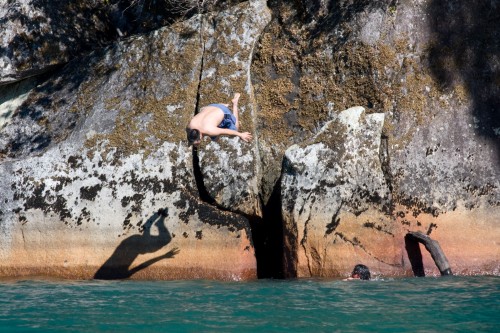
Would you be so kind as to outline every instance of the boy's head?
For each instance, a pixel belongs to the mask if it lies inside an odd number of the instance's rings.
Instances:
[[[358,278],[362,280],[370,280],[371,276],[369,269],[367,266],[360,264],[359,264],[354,267],[354,268],[351,275],[352,278]]]
[[[187,139],[190,145],[196,145],[200,143],[201,139],[201,134],[199,130],[195,129],[191,129],[187,128],[186,130],[187,134]]]

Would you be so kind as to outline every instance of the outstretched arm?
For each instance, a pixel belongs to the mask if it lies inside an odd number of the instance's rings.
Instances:
[[[205,134],[211,136],[218,136],[222,135],[233,136],[237,136],[239,137],[246,142],[250,142],[253,138],[250,132],[241,132],[229,129],[214,127],[207,130],[205,132]]]

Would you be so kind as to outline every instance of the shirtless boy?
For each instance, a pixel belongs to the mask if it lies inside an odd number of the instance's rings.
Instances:
[[[253,139],[251,133],[247,132],[239,132],[238,103],[240,97],[240,93],[236,93],[231,101],[232,105],[233,113],[228,109],[229,104],[211,104],[202,108],[199,113],[194,116],[189,123],[186,129],[187,134],[187,138],[190,144],[198,145],[201,141],[204,135],[210,136],[213,140],[219,135],[237,136],[246,142],[249,142]]]

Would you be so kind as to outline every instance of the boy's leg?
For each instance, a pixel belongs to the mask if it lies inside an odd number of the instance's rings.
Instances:
[[[239,125],[240,125],[239,121],[238,106],[238,102],[240,97],[240,93],[235,93],[235,94],[232,100],[232,108],[233,114],[236,120],[236,124],[235,125],[238,132],[239,130]]]

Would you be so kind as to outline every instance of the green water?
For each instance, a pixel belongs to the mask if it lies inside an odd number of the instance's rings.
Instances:
[[[500,277],[447,277],[435,278],[381,279],[376,281],[300,280],[262,280],[251,282],[176,281],[22,281],[0,282],[0,332],[499,332],[500,316]]]

